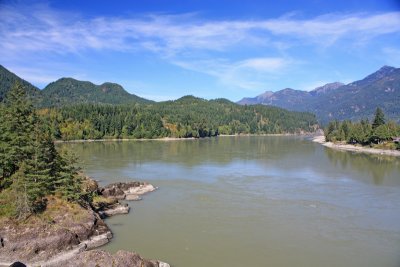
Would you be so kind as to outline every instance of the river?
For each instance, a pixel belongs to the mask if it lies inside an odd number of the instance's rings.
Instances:
[[[221,137],[196,140],[103,142],[64,144],[59,146],[71,148],[80,158],[86,174],[98,180],[101,185],[119,181],[138,180],[147,181],[160,188],[139,202],[130,202],[131,210],[129,214],[108,218],[107,222],[114,234],[114,239],[102,249],[114,252],[118,250],[133,250],[148,258],[155,258],[167,262],[176,267],[228,266],[233,267],[253,266],[340,267],[344,266],[361,267],[400,267],[400,158],[386,157],[333,150],[312,142],[303,137],[246,136],[242,137]]]

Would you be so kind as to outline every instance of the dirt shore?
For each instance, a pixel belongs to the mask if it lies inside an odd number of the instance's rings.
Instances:
[[[379,149],[367,147],[359,146],[360,145],[342,144],[336,144],[332,142],[326,142],[324,136],[317,136],[312,139],[313,143],[314,142],[322,144],[324,146],[335,149],[339,150],[356,152],[363,153],[375,154],[393,156],[400,157],[400,151],[396,150],[391,150]]]

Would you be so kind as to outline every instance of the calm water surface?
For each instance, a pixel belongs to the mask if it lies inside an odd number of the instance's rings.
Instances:
[[[114,234],[114,239],[103,248],[113,252],[121,249],[138,251],[144,257],[163,260],[177,267],[228,266],[232,267],[255,266],[305,266],[400,267],[400,159],[332,150],[299,137],[220,137],[211,139],[174,141],[141,141],[67,144],[61,145],[73,149],[80,157],[86,173],[104,184],[118,181],[139,180],[148,181],[159,187],[158,191],[145,196],[143,201],[130,203],[132,209],[129,215],[116,216],[106,220]]]

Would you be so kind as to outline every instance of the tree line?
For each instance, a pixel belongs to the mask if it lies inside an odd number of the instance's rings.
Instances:
[[[216,136],[222,134],[274,134],[304,132],[314,131],[317,124],[314,114],[302,112],[292,112],[279,108],[260,105],[252,106],[241,106],[224,99],[208,100],[188,96],[177,100],[150,104],[122,105],[96,104],[82,104],[53,108],[40,109],[37,113],[49,124],[54,138],[63,140],[113,138],[155,138],[170,137],[185,138],[192,137],[196,138]]]
[[[16,84],[8,94],[5,102],[0,104],[0,216],[14,217],[21,220],[46,208],[46,195],[56,195],[70,202],[80,202],[85,197],[81,187],[81,180],[75,158],[66,152],[58,152],[54,146],[53,135],[49,122],[37,115],[33,107],[27,99],[24,89],[21,84]]]
[[[400,137],[400,125],[399,125],[392,121],[386,122],[385,116],[383,112],[380,108],[376,108],[375,116],[371,124],[368,119],[357,122],[353,122],[345,120],[341,122],[332,120],[324,130],[326,141],[335,142],[345,142],[351,144],[372,145],[392,141],[394,137]],[[397,142],[397,149],[400,149],[400,146]]]

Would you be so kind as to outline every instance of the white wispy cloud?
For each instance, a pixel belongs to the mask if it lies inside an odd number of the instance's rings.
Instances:
[[[23,50],[48,51],[60,53],[67,52],[73,53],[86,49],[111,49],[119,51],[142,49],[147,49],[157,52],[183,52],[196,49],[221,51],[230,47],[242,44],[251,45],[272,45],[271,38],[285,35],[295,38],[321,42],[326,41],[330,43],[345,36],[357,38],[373,38],[378,35],[400,32],[400,12],[393,12],[377,14],[328,15],[302,20],[291,17],[263,20],[246,20],[204,21],[197,19],[195,15],[151,15],[144,17],[107,18],[103,17],[93,18],[86,18],[61,12],[44,7],[23,8],[8,6],[2,6],[0,10],[0,25],[1,47],[3,51],[19,51]]]
[[[288,58],[268,57],[259,57],[257,58],[251,58],[239,61],[230,61],[226,59],[212,59],[202,60],[180,61],[172,61],[172,63],[186,69],[207,74],[217,78],[218,82],[228,87],[238,87],[249,90],[258,90],[266,86],[266,81],[273,79],[289,66],[301,63]]]
[[[328,47],[334,45],[342,39],[346,39],[348,44],[364,42],[382,35],[400,33],[400,12],[345,14],[329,14],[307,19],[298,19],[294,16],[285,16],[273,19],[257,20],[203,20],[198,18],[196,14],[170,15],[166,14],[155,14],[144,16],[104,17],[86,18],[77,14],[61,12],[42,5],[28,7],[8,5],[0,5],[0,56],[4,61],[13,62],[22,56],[46,54],[63,55],[78,55],[87,51],[100,51],[107,50],[134,53],[145,51],[152,53],[169,62],[178,66],[217,77],[220,82],[228,84],[234,83],[246,89],[257,87],[265,83],[265,77],[272,77],[294,63],[293,59],[284,52],[292,46],[311,45]],[[223,54],[242,48],[250,50],[263,49],[273,51],[272,56],[249,56],[234,60]],[[44,75],[43,80],[47,79]]]

